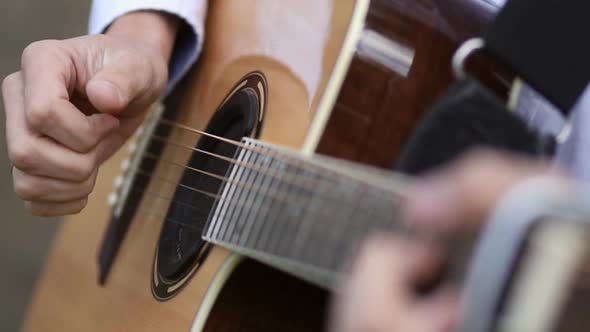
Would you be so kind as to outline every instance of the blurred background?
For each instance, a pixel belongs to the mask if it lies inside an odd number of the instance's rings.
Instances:
[[[59,220],[32,218],[24,210],[22,202],[15,197],[12,187],[10,168],[6,155],[4,106],[0,105],[0,117],[2,125],[0,129],[0,277],[0,292],[3,296],[0,300],[0,331],[18,331],[36,280],[43,266],[43,262],[53,234],[59,225]],[[6,0],[0,2],[0,80],[19,69],[21,51],[33,41],[45,39],[63,39],[84,34],[87,28],[87,21],[91,0]]]

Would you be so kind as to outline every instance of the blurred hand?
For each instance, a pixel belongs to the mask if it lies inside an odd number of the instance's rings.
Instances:
[[[430,280],[439,272],[443,258],[432,248],[425,247],[400,238],[377,236],[368,240],[361,250],[351,275],[342,286],[334,307],[334,313],[330,331],[337,332],[431,332],[453,331],[458,305],[458,296],[450,290],[444,290],[423,298],[416,294],[415,288],[422,282]]]
[[[368,240],[362,249],[350,276],[344,283],[337,294],[331,324],[332,332],[435,332],[451,331],[456,327],[460,309],[458,303],[459,293],[448,289],[436,291],[428,296],[418,296],[415,290],[421,284],[435,279],[444,259],[443,253],[425,245],[405,239],[388,236],[378,236]],[[433,231],[451,231],[462,226],[479,224],[488,216],[502,195],[517,183],[529,178],[550,173],[558,178],[562,175],[550,169],[547,163],[491,152],[480,151],[471,153],[459,160],[417,181],[409,193],[405,206],[405,218],[418,228]]]
[[[107,34],[86,36],[60,41],[50,40],[33,43],[24,50],[21,61],[21,70],[5,78],[2,87],[6,117],[6,128],[9,157],[13,165],[14,188],[17,195],[23,199],[32,214],[42,216],[53,216],[77,213],[83,209],[94,186],[99,166],[116,151],[142,122],[145,111],[161,94],[167,81],[167,65],[175,36],[175,22],[165,15],[148,12],[138,12],[122,17],[114,23]]]

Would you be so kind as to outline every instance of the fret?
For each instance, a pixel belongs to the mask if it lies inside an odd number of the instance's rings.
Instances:
[[[252,191],[253,196],[251,200],[250,210],[244,217],[245,230],[238,243],[239,245],[243,246],[247,245],[247,241],[253,232],[253,228],[257,225],[256,221],[261,219],[265,212],[261,207],[269,192],[264,189],[268,187],[268,183],[272,177],[266,175],[270,169],[269,165],[272,160],[267,156],[261,153],[256,153],[257,157],[256,158],[255,164],[259,169],[259,177],[258,175],[253,183],[254,188]]]
[[[278,192],[278,185],[281,183],[277,176],[270,176],[266,178],[266,190],[262,192],[263,197],[260,202],[259,210],[259,214],[254,224],[251,238],[247,242],[248,246],[255,249],[259,249],[261,239],[265,233],[267,233],[271,221],[270,218],[272,210],[269,208],[274,204],[272,203],[275,199],[275,195],[271,195],[270,192]],[[282,168],[282,162],[269,157],[270,161],[268,168],[274,170]]]
[[[347,238],[343,232],[347,231],[342,224],[350,222],[349,218],[352,213],[353,207],[359,201],[358,190],[358,183],[351,182],[347,180],[346,181],[342,179],[335,188],[331,189],[334,191],[334,196],[348,203],[345,208],[341,208],[337,210],[337,215],[333,218],[332,218],[330,223],[323,222],[327,239],[324,250],[319,258],[318,264],[331,268],[333,268],[332,263],[336,260],[332,257],[335,255],[340,255],[340,253],[335,251],[338,244],[343,242],[348,243],[354,241],[349,237]]]
[[[315,192],[308,180],[313,177],[313,173],[303,167],[301,167],[297,161],[293,161],[294,165],[296,178],[294,179],[291,192],[296,193],[300,198],[299,203],[295,206],[291,205],[287,211],[288,213],[284,221],[286,233],[290,235],[282,242],[277,253],[282,256],[293,258],[293,248],[299,232],[301,231],[302,223],[308,213],[311,202],[315,197]]]
[[[232,182],[225,185],[217,208],[210,218],[211,222],[204,234],[206,240],[257,259],[315,282],[327,282],[335,277],[350,255],[369,231],[379,229],[398,229],[402,227],[399,221],[398,210],[399,185],[388,190],[387,183],[394,183],[390,175],[364,166],[346,165],[332,168],[334,161],[302,157],[289,151],[246,138],[244,142],[249,148],[238,149],[238,163],[232,167],[230,178]]]
[[[231,185],[242,171],[242,169],[238,167],[231,167],[228,171],[229,174],[228,179],[222,187],[221,197],[217,201],[216,208],[212,210],[213,213],[209,219],[206,228],[208,231],[206,237],[208,238],[219,237],[224,232],[224,228],[228,225],[224,223],[229,202],[233,199],[235,189],[236,185]],[[237,160],[242,159],[245,152],[244,150],[238,149],[235,154]]]
[[[238,188],[236,192],[236,197],[233,203],[234,207],[231,216],[228,217],[229,225],[227,232],[224,236],[226,240],[233,243],[237,242],[244,228],[244,216],[251,210],[249,207],[249,197],[252,192],[252,184],[255,178],[259,175],[257,171],[255,171],[250,168],[244,168],[244,171],[238,183],[235,184]],[[241,162],[247,165],[253,164],[254,153],[247,150],[244,157]]]
[[[305,213],[302,217],[296,234],[293,241],[290,254],[291,257],[303,257],[305,249],[309,249],[308,242],[308,238],[313,229],[315,219],[314,214],[323,203],[318,197],[322,194],[322,188],[325,188],[326,182],[324,181],[318,181],[318,175],[312,173],[310,176],[305,178],[304,181],[307,186],[314,182],[317,184],[314,189],[315,190],[309,192],[309,198]]]
[[[280,213],[282,206],[277,199],[278,194],[285,191],[286,182],[282,180],[278,175],[273,180],[277,195],[273,195],[270,199],[266,201],[267,217],[265,220],[264,228],[256,242],[255,247],[257,250],[264,251],[269,242],[275,227],[275,224],[279,223],[277,217]],[[280,172],[274,174],[284,174],[286,167],[286,163],[279,159],[276,170]]]
[[[325,207],[325,202],[320,197],[326,196],[330,191],[333,185],[325,181],[321,181],[318,185],[314,194],[315,198],[314,203],[309,209],[305,224],[308,225],[305,229],[304,238],[302,239],[305,249],[299,254],[295,254],[295,257],[301,257],[302,260],[311,261],[317,256],[317,251],[315,247],[309,244],[318,243],[322,243],[323,240],[320,229],[323,225],[323,222],[318,222],[317,215],[321,214],[322,209]]]
[[[243,246],[246,239],[249,235],[252,227],[255,223],[257,218],[263,211],[260,207],[262,203],[261,201],[264,196],[262,196],[262,182],[269,178],[267,175],[268,169],[265,169],[265,160],[269,159],[261,153],[254,153],[255,156],[249,162],[257,168],[255,176],[251,183],[252,187],[251,193],[248,196],[246,205],[249,211],[242,216],[244,228],[240,235],[236,240],[236,243]]]
[[[345,219],[345,222],[338,226],[339,237],[347,239],[354,238],[349,234],[356,234],[350,224],[358,224],[360,221],[356,217],[359,212],[367,193],[364,186],[361,184],[359,189],[355,191],[355,195],[358,199],[351,208],[351,211]],[[342,262],[339,260],[343,257],[347,257],[349,256],[343,253],[347,251],[347,249],[356,244],[358,239],[364,236],[358,236],[352,241],[335,241],[335,245],[331,251],[327,251],[329,255],[327,266],[333,269],[337,269],[341,267]]]
[[[267,245],[264,250],[277,254],[278,252],[278,247],[281,243],[281,241],[286,241],[285,234],[285,229],[288,225],[287,220],[289,222],[288,213],[298,207],[294,204],[289,204],[289,200],[286,198],[280,201],[280,203],[275,203],[279,207],[273,220],[273,224]],[[299,176],[294,172],[299,170],[295,170],[292,164],[287,162],[283,172],[284,180],[279,188],[282,188],[281,192],[290,193],[294,193],[293,183],[296,176]],[[286,194],[285,197],[289,197]]]
[[[228,216],[228,227],[223,237],[226,241],[234,243],[236,238],[238,237],[241,231],[243,219],[242,211],[246,210],[246,198],[251,191],[250,186],[251,188],[250,180],[257,175],[258,172],[250,168],[242,167],[243,171],[241,175],[233,185],[237,186],[235,199],[233,202],[232,214]],[[252,163],[251,158],[253,154],[250,150],[245,150],[244,157],[239,161],[243,164],[248,165]]]
[[[268,176],[264,176],[259,182],[260,188],[257,192],[258,196],[252,208],[253,213],[250,216],[243,239],[238,243],[242,246],[248,246],[253,247],[256,239],[257,239],[264,224],[269,212],[269,208],[262,208],[268,201],[272,197],[269,192],[276,177]],[[265,155],[261,166],[262,172],[267,172],[272,168],[276,161]]]

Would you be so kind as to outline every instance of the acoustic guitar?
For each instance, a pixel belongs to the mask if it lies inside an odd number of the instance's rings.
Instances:
[[[196,66],[168,98],[150,111],[134,139],[102,168],[88,207],[79,215],[66,218],[53,243],[24,326],[25,331],[319,331],[324,328],[329,293],[361,239],[370,231],[406,229],[396,218],[406,178],[388,172],[420,116],[452,81],[451,55],[464,40],[479,35],[498,9],[486,0],[345,0],[231,1],[210,1],[203,55]],[[467,253],[456,256],[458,268],[465,265]]]

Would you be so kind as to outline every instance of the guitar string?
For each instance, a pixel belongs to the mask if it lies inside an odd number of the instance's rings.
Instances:
[[[178,143],[157,135],[151,135],[150,138],[163,143],[177,148],[189,150],[207,155],[241,167],[267,175],[277,179],[282,179],[280,172],[276,170],[270,169],[266,170],[255,164],[228,157],[198,148],[193,147],[189,145]],[[308,168],[299,165],[294,163],[288,163],[296,161],[296,159],[290,158],[283,158],[283,161],[287,161],[288,165],[302,170],[311,171],[310,170],[323,172],[327,175],[335,175],[335,172],[314,165]],[[275,159],[279,159],[276,154],[272,155],[267,151],[259,150],[267,153],[255,152],[255,153]],[[294,181],[287,181],[291,184],[297,186],[302,184],[295,181],[306,177],[299,176],[295,176]],[[307,185],[306,189],[314,190],[314,186]],[[320,178],[317,180],[328,181],[327,178]],[[250,148],[246,150],[253,151]]]
[[[170,141],[162,137],[152,135],[154,139],[162,141],[168,144],[206,154],[236,165],[240,165],[255,171],[262,173],[267,173],[283,182],[289,182],[293,185],[301,185],[301,182],[293,181],[287,181],[285,176],[277,177],[277,170],[273,170],[272,174],[255,165],[243,162],[207,151]],[[268,153],[267,150],[247,145],[236,141],[221,137],[167,120],[160,120],[161,123],[165,124],[206,136],[228,143],[259,154]],[[219,195],[199,189],[185,185],[181,182],[177,183],[171,180],[152,174],[144,170],[140,170],[141,176],[153,177],[161,181],[185,188],[217,200],[221,198]],[[160,160],[177,166],[186,169],[219,179],[223,183],[230,182],[229,178],[194,168],[185,166],[179,163],[164,160],[150,153],[145,153],[145,156],[156,160]],[[147,194],[170,202],[187,206],[199,211],[199,209],[189,204],[182,202],[151,192],[144,191]],[[284,192],[278,192],[280,200],[285,201],[292,197],[300,198],[300,196],[291,194]],[[276,159],[281,159],[289,162],[294,161],[297,159],[276,155],[270,156]],[[249,184],[233,180],[231,182],[243,187],[254,188]],[[309,177],[296,175],[289,178],[294,180],[298,177],[304,179],[306,185],[309,183]],[[307,169],[297,164],[289,163],[289,166],[296,167],[305,170]],[[316,170],[326,170],[315,165]],[[260,186],[257,186],[257,193],[261,193]],[[325,173],[336,173],[331,170]],[[137,193],[142,191],[134,188]],[[264,195],[270,195],[267,191]],[[190,226],[188,223],[183,225]]]
[[[235,184],[240,187],[255,193],[281,202],[281,203],[305,207],[301,200],[301,198],[306,196],[292,194],[286,191],[278,191],[274,189],[265,189],[252,183],[236,181],[229,178],[225,183]],[[137,174],[142,176],[155,179],[159,181],[171,184],[194,192],[219,201],[222,202],[226,199],[219,195],[204,190],[198,189],[176,181],[160,176],[156,176],[145,170],[138,167]],[[162,199],[175,203],[187,206],[196,210],[200,210],[197,207],[185,202],[178,201],[173,198],[161,195],[150,191],[133,188],[132,190],[138,193],[146,193],[152,196],[157,196]],[[336,202],[346,205],[346,202],[338,201]],[[231,198],[229,202],[231,203]]]
[[[285,203],[297,205],[303,205],[302,201],[307,196],[304,194],[294,194],[297,188],[293,188],[289,191],[285,191],[274,189],[266,189],[259,185],[225,177],[196,168],[187,166],[176,162],[167,160],[150,153],[144,153],[145,157],[151,159],[162,162],[190,171],[202,174],[222,181],[222,185],[226,183],[234,184],[251,192],[265,196],[274,197]],[[186,185],[181,180],[177,182],[154,174],[138,167],[138,172],[142,175],[148,178],[152,177],[163,182],[169,183],[175,186],[179,186],[216,199],[222,198],[214,193]],[[283,177],[274,176],[277,180],[283,183],[288,183],[292,185],[303,185],[299,182],[293,181],[287,181],[292,179],[288,177]],[[327,196],[326,201],[332,201],[339,205],[346,205],[346,203],[333,197]],[[310,177],[299,176],[304,182],[303,184],[311,184]],[[290,173],[291,177],[297,176]],[[369,210],[367,206],[364,210]],[[315,177],[314,182],[318,179]]]
[[[269,152],[268,150],[262,147],[254,146],[242,143],[242,142],[215,135],[205,131],[200,130],[166,119],[160,119],[159,123],[169,126],[212,138],[241,148],[245,150],[263,155]],[[308,170],[311,166],[328,174],[337,176],[341,175],[330,169],[321,167],[317,165],[303,165],[298,163],[296,164],[290,164],[290,165],[302,170]],[[279,154],[273,154],[271,157],[275,159],[284,161],[290,163],[298,160],[291,157]],[[194,147],[184,146],[190,149]]]
[[[268,172],[259,166],[220,155],[167,140],[162,137],[156,136],[155,138],[168,144],[206,154],[236,165],[239,165],[264,174],[268,174],[282,182],[288,183],[295,186],[305,185],[305,187],[313,190],[315,186],[309,186],[310,182],[310,178],[306,176],[300,176],[296,175],[288,177],[282,176],[277,176],[278,171]],[[222,181],[222,183],[230,182],[248,190],[268,196],[273,196],[278,195],[279,200],[298,205],[301,195],[296,195],[286,192],[273,190],[270,194],[267,189],[267,192],[263,194],[260,186],[253,186],[249,184],[224,177],[220,175],[204,171],[196,168],[185,166],[179,163],[163,159],[146,151],[143,156],[153,159],[162,161],[191,171],[200,173],[206,176],[212,177]],[[216,199],[221,198],[213,193],[189,186],[180,182],[176,182],[154,175],[155,169],[152,173],[144,170],[140,170],[143,176],[150,177],[154,177],[160,180]],[[188,127],[183,125],[177,124],[179,128],[188,130],[226,142],[262,154],[262,152],[268,153],[268,151],[249,146],[241,143]],[[169,201],[176,203],[172,198],[164,197]],[[303,183],[296,181],[297,178],[305,180]],[[297,159],[289,158],[283,160],[291,161]],[[299,166],[292,163],[288,166]],[[327,181],[327,179],[319,178],[319,180]],[[339,203],[345,204],[344,202],[333,200]],[[306,170],[304,167],[298,167],[301,169]],[[316,166],[315,169],[323,169]],[[273,158],[278,159],[275,154]]]
[[[240,142],[235,141],[231,140],[221,137],[202,131],[167,120],[160,120],[160,123],[167,124],[178,128],[183,129],[197,133],[206,136],[217,139],[224,142],[229,143],[250,151],[255,152],[262,154],[263,150],[256,147],[248,146]],[[193,225],[183,223],[173,220],[166,218],[168,221],[185,226],[194,228],[198,230],[203,230],[197,228]],[[226,161],[235,163],[236,160],[222,156],[213,154],[214,153],[207,153],[212,156],[217,157],[228,158]],[[174,203],[188,205],[181,202],[176,202],[169,198],[165,199]],[[194,151],[197,150],[191,147],[185,146],[184,147]],[[181,184],[177,184],[179,185],[188,189],[188,186]],[[285,161],[290,161],[293,159],[290,158]],[[191,190],[199,190],[195,188],[191,188]],[[218,195],[214,195],[218,197],[215,199],[219,199]],[[163,197],[159,197],[157,198],[164,199]],[[273,156],[274,159],[278,156]],[[285,159],[283,158],[276,158],[279,159]],[[195,209],[197,207],[191,207]]]
[[[202,213],[201,209],[188,203],[178,201],[157,193],[147,190],[141,190],[134,187],[133,191],[146,195],[148,199],[157,199],[181,205]],[[228,233],[224,232],[222,236],[217,239],[223,242],[231,242],[230,238],[239,235],[237,240],[243,248],[254,245],[248,242],[253,235],[247,232],[243,233],[240,231],[236,232],[233,230]],[[242,208],[250,206],[249,197],[240,201],[241,195],[232,195],[229,197],[221,198],[223,203],[227,201],[225,209],[233,209],[230,211],[241,211]],[[184,226],[201,233],[205,230],[205,223],[201,227],[188,223],[157,213],[149,213],[146,211],[142,212],[149,217],[155,217],[159,220],[164,220],[173,224]],[[240,223],[237,219],[232,218],[225,223],[229,222],[232,228],[243,230],[246,224],[253,227],[254,223],[252,223],[251,219],[245,220],[241,227],[235,226]],[[276,209],[276,206],[270,205],[263,205],[257,212],[259,216],[264,216]],[[314,215],[322,217],[330,217],[334,215],[330,211],[314,209]],[[300,245],[293,248],[293,254],[301,250]],[[354,208],[350,213],[358,213],[360,209]],[[258,237],[264,228],[258,228]],[[275,223],[269,226],[264,226],[274,229]],[[334,241],[338,242],[338,239],[330,238]],[[358,233],[361,236],[365,233]]]
[[[240,204],[234,201],[239,198],[239,195],[233,195],[230,197],[223,198],[222,196],[186,185],[181,182],[177,182],[163,177],[154,175],[144,169],[138,168],[136,173],[142,176],[155,179],[159,181],[168,183],[186,189],[213,199],[219,202],[227,202],[227,204],[233,208],[243,208],[246,204]],[[260,186],[254,186],[246,182],[236,182],[236,184],[251,191],[253,191],[257,194],[265,196],[285,204],[296,205],[305,208],[305,206],[300,199],[305,196],[293,195],[284,191],[269,190],[269,189],[264,190]],[[184,202],[147,190],[142,190],[135,188],[131,190],[137,193],[141,193],[176,204],[182,205],[190,208],[200,212],[199,208],[189,203]],[[321,215],[331,216],[327,211],[321,210]],[[191,226],[191,224],[174,222],[181,225]],[[230,183],[235,182],[229,178],[226,183]],[[346,202],[340,201],[337,202],[347,206]],[[256,190],[250,190],[255,187],[258,189]],[[358,183],[361,185],[366,185],[361,182]],[[306,178],[308,182],[311,178]],[[367,206],[365,210],[370,210]],[[271,208],[267,205],[267,209]]]

